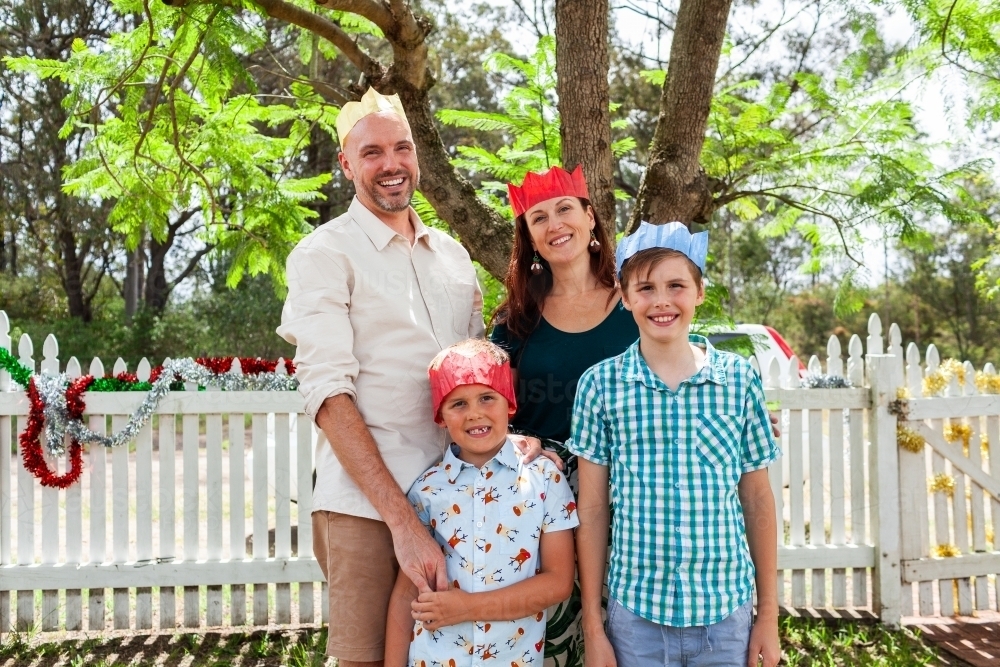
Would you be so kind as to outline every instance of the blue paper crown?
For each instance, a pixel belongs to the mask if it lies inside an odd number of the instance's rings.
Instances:
[[[622,239],[616,250],[616,265],[619,276],[626,260],[642,250],[654,248],[662,248],[675,250],[685,255],[704,273],[708,249],[708,231],[692,234],[682,222],[672,222],[661,225],[656,225],[643,221],[636,232]]]

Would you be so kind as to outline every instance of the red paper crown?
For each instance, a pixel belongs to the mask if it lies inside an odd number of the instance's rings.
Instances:
[[[571,173],[557,166],[540,173],[529,172],[520,187],[508,183],[509,198],[515,217],[523,215],[526,211],[542,201],[562,196],[569,196],[590,199],[587,185],[582,170],[582,166],[578,165]]]
[[[433,416],[436,423],[444,424],[439,410],[447,395],[457,387],[474,384],[487,385],[506,399],[510,417],[515,413],[517,405],[509,359],[501,364],[489,351],[483,350],[473,353],[472,349],[455,349],[447,348],[431,362],[428,372],[432,393]]]

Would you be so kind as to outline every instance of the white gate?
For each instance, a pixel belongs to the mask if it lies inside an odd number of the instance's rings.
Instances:
[[[1000,399],[1000,381],[991,363],[978,373],[970,363],[941,362],[934,346],[928,347],[923,367],[917,347],[910,344],[906,354],[906,386],[894,410],[899,420],[899,477],[901,525],[901,570],[903,585],[901,608],[903,615],[972,615],[975,610],[997,610],[1000,566]],[[902,372],[901,359],[896,374]]]

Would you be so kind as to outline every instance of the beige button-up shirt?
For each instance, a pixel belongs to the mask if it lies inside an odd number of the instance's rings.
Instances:
[[[350,394],[372,434],[386,464],[404,493],[418,476],[443,456],[446,432],[434,423],[427,366],[440,350],[460,340],[483,335],[482,298],[474,268],[466,250],[447,234],[426,227],[411,208],[409,216],[417,235],[413,246],[379,219],[355,198],[347,213],[317,228],[297,245],[287,260],[288,293],[277,333],[297,348],[295,359],[299,389],[306,399],[306,412],[314,417],[326,398],[345,393]],[[316,451],[317,480],[312,508],[380,520],[378,513],[342,467],[324,435],[320,431]]]

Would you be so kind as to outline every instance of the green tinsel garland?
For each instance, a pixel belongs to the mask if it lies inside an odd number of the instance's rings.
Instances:
[[[4,348],[0,347],[0,370],[4,370],[9,373],[14,382],[26,389],[28,387],[32,373],[30,369],[24,366]]]
[[[94,379],[93,383],[88,387],[88,391],[105,392],[142,391],[149,392],[152,388],[152,383],[148,382],[132,382],[112,377]]]

